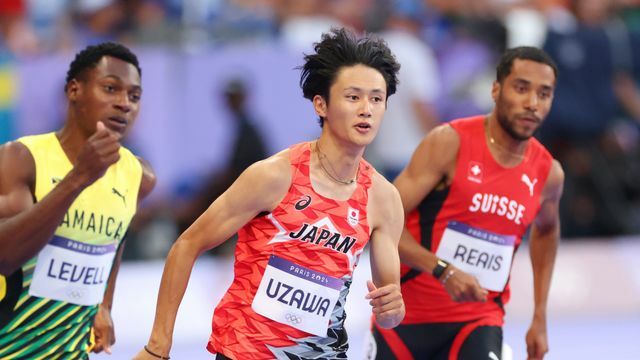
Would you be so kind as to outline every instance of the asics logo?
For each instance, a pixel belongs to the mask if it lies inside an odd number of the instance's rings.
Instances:
[[[300,200],[296,202],[295,207],[295,209],[299,211],[303,210],[309,206],[311,202],[311,197],[307,195],[304,195]]]

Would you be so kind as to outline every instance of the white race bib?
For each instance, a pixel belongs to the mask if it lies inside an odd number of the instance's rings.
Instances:
[[[318,336],[326,337],[331,316],[340,294],[340,291],[344,284],[342,280],[301,266],[287,260],[271,255],[255,297],[252,304],[252,309],[257,313],[278,322]]]
[[[450,221],[444,232],[436,254],[440,258],[449,262],[463,271],[473,275],[477,278],[481,286],[486,289],[499,292],[503,291],[509,277],[516,236],[502,235],[471,227],[462,223]]]
[[[115,243],[107,245],[92,245],[57,236],[54,236],[50,242],[40,251],[30,287],[29,294],[33,296],[48,298],[80,305],[95,305],[101,303],[117,247]]]

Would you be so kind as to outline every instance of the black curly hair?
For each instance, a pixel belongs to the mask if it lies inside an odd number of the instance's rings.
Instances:
[[[66,78],[65,85],[65,89],[71,80],[80,78],[83,71],[89,68],[94,68],[103,56],[110,56],[129,63],[135,66],[140,76],[141,76],[141,69],[136,55],[126,47],[120,44],[111,42],[106,42],[99,44],[89,46],[76,54],[75,58],[71,63]]]
[[[380,72],[386,83],[386,94],[387,98],[396,92],[398,81],[397,73],[401,67],[383,39],[373,35],[369,35],[359,39],[351,32],[341,28],[334,28],[328,33],[323,34],[320,42],[314,44],[315,53],[304,55],[305,64],[299,68],[301,72],[300,84],[305,98],[313,101],[314,96],[321,95],[328,104],[329,98],[329,90],[341,68],[361,64],[373,68]],[[319,120],[321,127],[325,120],[321,117]]]
[[[511,72],[513,64],[516,59],[528,60],[548,65],[553,69],[556,79],[558,75],[558,70],[557,66],[551,57],[543,50],[535,47],[525,46],[521,46],[506,50],[502,55],[496,69],[496,81],[500,83],[507,77],[508,77]]]

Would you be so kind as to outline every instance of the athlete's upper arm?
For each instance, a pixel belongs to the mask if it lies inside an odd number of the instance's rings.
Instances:
[[[399,276],[400,262],[398,252],[398,243],[404,224],[404,214],[400,197],[396,188],[379,174],[375,172],[369,198],[369,217],[372,230],[370,241],[371,249],[370,262],[371,260],[372,277],[375,284],[379,286],[391,283],[399,283]]]
[[[289,188],[291,180],[291,171],[288,151],[284,151],[264,160],[255,163],[245,170],[233,184],[219,197],[209,207],[181,236],[180,240],[190,242],[202,251],[216,246],[223,242],[230,237],[253,218],[262,212],[271,212],[285,196]]]
[[[563,190],[564,174],[563,170],[559,162],[554,159],[542,193],[542,203],[534,224],[537,230],[544,233],[546,230],[556,228],[559,224],[559,205]]]
[[[33,157],[30,152],[24,144],[17,142],[10,142],[0,147],[0,219],[7,218],[18,214],[30,208],[34,203],[34,199],[33,190],[35,186],[35,163]]]
[[[138,196],[138,204],[145,198],[149,195],[156,185],[157,179],[154,171],[148,162],[142,158],[136,157],[141,164],[142,168],[142,177],[139,191]]]
[[[399,192],[405,212],[410,212],[423,200],[425,196],[435,188],[448,175],[451,170],[455,168],[455,163],[460,143],[459,137],[456,131],[448,124],[444,124],[435,128],[424,138],[415,151],[408,165],[395,180],[394,184],[397,188]]]

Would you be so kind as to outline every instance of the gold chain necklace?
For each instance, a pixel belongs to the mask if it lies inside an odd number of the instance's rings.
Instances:
[[[324,173],[332,180],[338,183],[345,185],[350,185],[354,183],[356,179],[355,178],[347,180],[343,180],[338,178],[330,173],[325,166],[323,162],[323,157],[326,158],[326,156],[321,150],[319,145],[319,141],[316,141],[316,150],[318,154],[318,157],[320,165]],[[336,173],[332,166],[330,162],[329,161],[329,166],[334,173]]]
[[[487,127],[487,132],[489,137],[489,141],[491,144],[496,146],[501,149],[501,150],[518,159],[524,159],[526,156],[526,151],[525,149],[525,153],[521,154],[513,152],[509,149],[503,146],[495,140],[491,132],[490,126],[487,117],[486,129]]]

